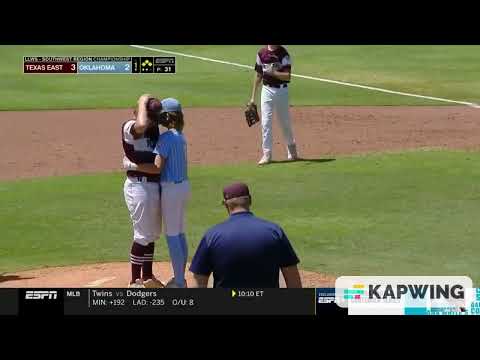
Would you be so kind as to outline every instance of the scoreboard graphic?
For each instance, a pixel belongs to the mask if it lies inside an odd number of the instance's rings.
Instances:
[[[24,74],[176,74],[176,61],[175,57],[107,57],[56,57],[37,56],[33,57],[23,57],[23,70]]]

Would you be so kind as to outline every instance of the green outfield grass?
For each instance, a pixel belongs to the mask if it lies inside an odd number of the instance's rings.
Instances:
[[[274,164],[261,169],[251,165],[216,167],[192,167],[191,174],[193,197],[188,209],[188,233],[191,256],[205,229],[225,218],[225,210],[220,205],[222,186],[232,181],[243,180],[250,184],[253,195],[253,211],[259,216],[278,222],[285,229],[300,257],[303,269],[336,275],[469,275],[478,286],[480,279],[480,223],[477,218],[480,210],[480,152],[416,151],[399,154],[378,154],[337,158],[333,161],[308,161],[284,164]],[[13,271],[37,267],[113,261],[128,261],[131,229],[122,191],[123,177],[120,173],[82,176],[47,178],[0,183],[0,272]],[[158,242],[156,260],[169,259],[164,238]]]
[[[227,65],[207,62],[177,56],[178,74],[171,75],[24,75],[22,68],[23,56],[134,56],[163,55],[158,53],[124,46],[0,46],[0,110],[21,110],[91,108],[119,108],[130,107],[141,93],[148,92],[161,96],[172,96],[180,98],[185,106],[241,106],[249,99],[252,71]],[[480,46],[311,46],[287,46],[294,60],[294,73],[363,84],[401,91],[462,101],[480,102],[480,73],[478,69]],[[444,105],[444,103],[370,91],[303,79],[294,79],[291,88],[291,102],[295,105]],[[253,65],[258,46],[172,46],[150,45],[159,48],[249,65]]]

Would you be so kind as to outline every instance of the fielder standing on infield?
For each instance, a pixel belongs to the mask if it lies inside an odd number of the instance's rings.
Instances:
[[[273,140],[272,129],[273,110],[275,109],[283,135],[287,145],[287,159],[293,161],[298,159],[297,151],[290,120],[288,92],[288,84],[291,78],[291,61],[290,56],[286,49],[280,45],[267,45],[258,51],[256,58],[255,73],[251,98],[249,103],[255,103],[256,93],[258,87],[263,80],[261,96],[261,115],[263,155],[257,165],[265,165],[272,161],[272,144]]]

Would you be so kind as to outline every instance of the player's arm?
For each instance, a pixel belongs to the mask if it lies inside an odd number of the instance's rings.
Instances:
[[[276,70],[272,71],[271,75],[276,78],[282,81],[290,81],[291,77],[291,69],[289,68],[282,71],[280,71]]]
[[[163,170],[164,167],[166,162],[166,158],[161,155],[159,155],[157,154],[155,158],[154,164],[153,164],[156,168],[159,173]]]
[[[155,164],[151,163],[142,163],[138,164],[131,161],[125,156],[124,155],[123,162],[123,167],[125,170],[129,170],[138,171],[150,174],[158,174],[160,173],[160,169],[155,166]]]
[[[208,286],[208,282],[209,276],[198,274],[193,274],[193,282],[191,287],[196,288],[207,288]]]
[[[291,60],[290,56],[287,54],[282,58],[281,63],[279,68],[273,68],[270,74],[272,76],[279,80],[289,82],[291,78]]]
[[[250,103],[255,103],[256,93],[259,86],[262,80],[262,74],[256,71],[255,72],[253,82],[252,94],[251,96]]]
[[[162,138],[162,135],[161,137],[157,142],[157,143],[153,152],[156,155],[154,161],[154,166],[159,170],[157,171],[162,172],[164,167],[165,167],[166,161],[170,153],[171,144],[168,140],[168,137]]]
[[[293,266],[282,267],[281,269],[286,285],[287,288],[302,288],[302,285],[300,276],[297,265],[293,265]]]
[[[132,127],[132,132],[134,137],[138,137],[142,136],[145,132],[149,125],[149,121],[147,114],[147,105],[148,100],[153,97],[149,94],[143,94],[138,100],[137,115],[135,123]]]
[[[250,103],[255,103],[256,93],[259,86],[262,80],[263,76],[262,64],[259,55],[257,54],[256,58],[256,62],[254,68],[255,72],[253,80],[252,94],[251,95]]]
[[[160,173],[160,169],[155,166],[154,164],[150,163],[145,163],[143,164],[137,164],[137,171],[144,172],[150,174],[158,174]]]

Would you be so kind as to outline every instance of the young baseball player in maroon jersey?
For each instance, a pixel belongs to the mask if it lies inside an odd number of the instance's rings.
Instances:
[[[130,253],[131,271],[132,276],[128,287],[138,287],[157,288],[165,286],[153,274],[152,270],[154,250],[154,241],[160,237],[162,224],[159,179],[159,172],[154,163],[155,155],[153,151],[159,137],[159,131],[157,117],[161,111],[161,103],[147,94],[141,96],[138,101],[138,108],[135,112],[136,118],[125,122],[122,127],[122,141],[125,155],[124,161],[150,165],[152,172],[146,172],[130,169],[126,172],[127,177],[124,186],[124,193],[125,201],[131,217],[133,228],[133,242]]]
[[[273,113],[275,110],[287,147],[287,156],[288,160],[293,161],[298,159],[297,149],[290,120],[289,103],[288,84],[291,78],[291,61],[290,56],[286,49],[280,45],[267,45],[258,51],[256,58],[255,69],[255,74],[250,102],[255,103],[257,89],[261,83],[263,83],[261,94],[261,113],[262,143],[263,155],[258,164],[263,165],[270,163],[272,160],[272,145],[273,141],[272,128],[272,123]]]

